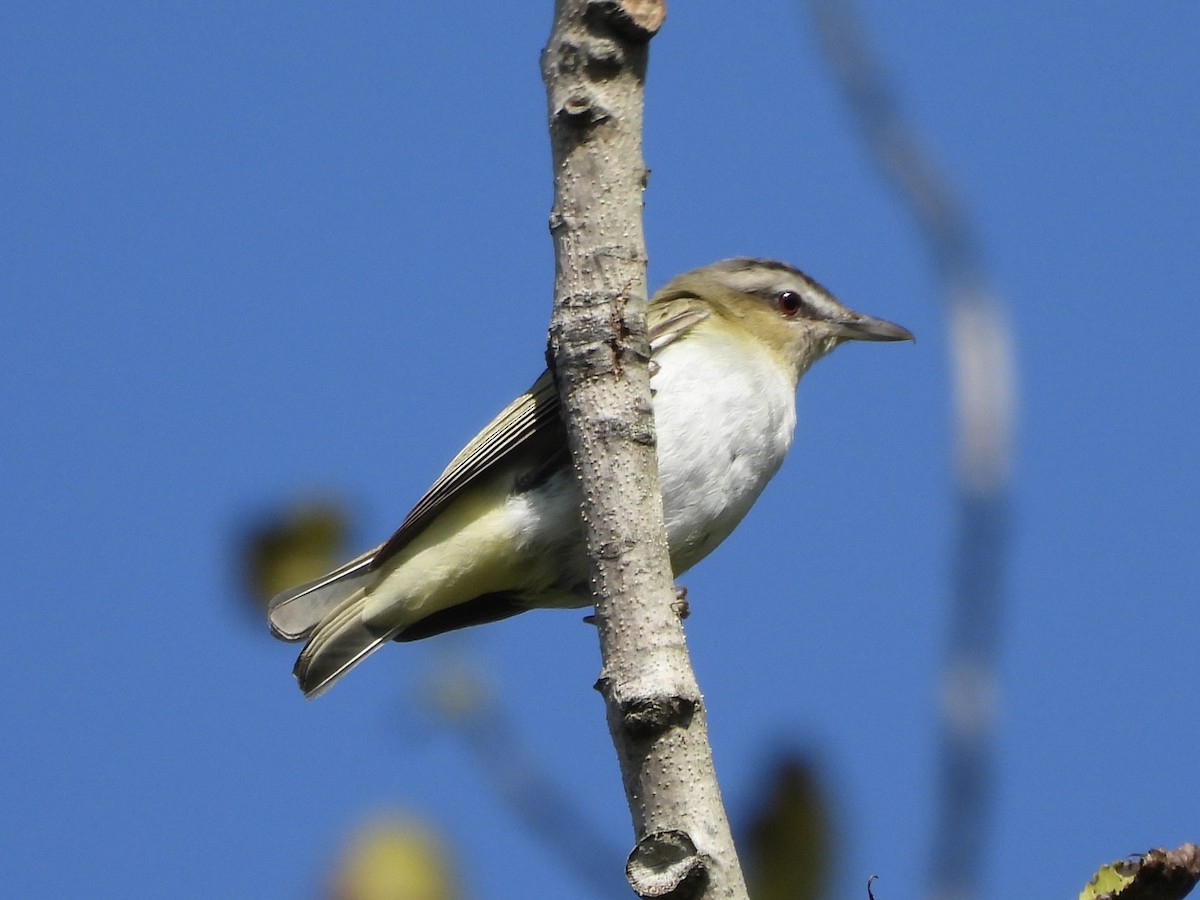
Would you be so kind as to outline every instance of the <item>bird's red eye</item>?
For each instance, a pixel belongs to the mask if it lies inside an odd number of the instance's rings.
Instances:
[[[782,314],[790,317],[796,315],[804,305],[803,299],[797,291],[782,291],[776,298],[777,307]]]

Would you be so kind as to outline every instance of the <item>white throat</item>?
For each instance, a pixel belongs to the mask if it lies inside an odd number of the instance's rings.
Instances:
[[[660,368],[652,378],[660,476],[668,541],[675,573],[681,573],[707,555],[736,527],[779,467],[791,443],[796,422],[794,379],[765,348],[737,332],[716,331],[702,323],[683,338],[664,347],[654,358]]]

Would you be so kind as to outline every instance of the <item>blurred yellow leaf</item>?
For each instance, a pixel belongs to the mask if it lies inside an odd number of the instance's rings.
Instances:
[[[448,856],[440,840],[431,828],[416,821],[379,821],[367,826],[353,839],[340,860],[331,891],[331,900],[454,900],[460,896],[453,877]]]

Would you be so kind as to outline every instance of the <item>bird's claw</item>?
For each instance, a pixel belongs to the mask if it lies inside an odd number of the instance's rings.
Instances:
[[[675,585],[675,598],[672,603],[672,608],[681,621],[686,619],[690,614],[690,606],[687,600],[687,595],[688,591],[685,585]]]

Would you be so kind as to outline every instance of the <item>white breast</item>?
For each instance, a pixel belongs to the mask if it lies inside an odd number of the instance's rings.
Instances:
[[[707,555],[736,527],[780,465],[792,441],[795,423],[795,386],[790,375],[762,347],[737,334],[715,333],[701,325],[686,337],[663,348],[655,357],[660,369],[652,379],[660,477],[668,539],[673,568],[678,575]]]

